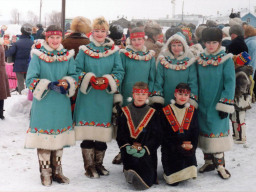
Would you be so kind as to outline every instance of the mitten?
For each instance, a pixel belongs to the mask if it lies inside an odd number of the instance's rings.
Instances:
[[[129,144],[127,147],[126,145],[126,152],[131,155],[137,152],[137,149],[132,148]]]
[[[58,86],[59,82],[57,81],[53,82],[52,82],[48,84],[48,89],[52,90],[61,94],[66,94],[67,92],[63,86]]]
[[[136,151],[138,152],[132,154],[132,156],[139,158],[143,157],[145,154],[146,151],[143,147],[140,151]]]
[[[108,79],[104,77],[97,77],[93,76],[92,78],[91,76],[90,82],[93,88],[97,90],[103,90],[107,88],[109,83]]]
[[[228,117],[228,113],[220,111],[219,110],[219,115],[221,119],[224,119]]]

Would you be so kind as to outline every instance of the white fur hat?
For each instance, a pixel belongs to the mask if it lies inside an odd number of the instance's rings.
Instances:
[[[229,32],[230,27],[226,26],[228,27],[224,27],[222,30],[223,33],[228,37],[230,37]]]

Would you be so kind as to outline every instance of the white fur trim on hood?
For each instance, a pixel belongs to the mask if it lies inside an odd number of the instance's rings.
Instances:
[[[94,77],[92,76],[96,77],[94,73],[90,72],[88,73],[84,76],[84,77],[80,86],[80,91],[84,94],[88,94],[91,88],[91,86],[88,90],[88,88],[90,81],[91,77]]]
[[[33,96],[39,101],[45,97],[49,91],[48,88],[48,86],[51,81],[50,81],[47,79],[40,79],[39,83],[36,86],[33,92]]]
[[[189,49],[189,47],[185,39],[179,35],[177,34],[173,34],[175,35],[171,36],[163,47],[161,53],[161,55],[165,56],[169,56],[171,59],[175,59],[175,58],[173,54],[169,51],[168,45],[174,40],[179,40],[183,45],[184,51],[183,49],[183,54],[177,58],[176,58],[177,60],[181,60],[187,57],[189,58],[193,57],[193,55]]]
[[[190,98],[188,102],[192,105],[197,109],[198,107],[198,102],[197,104],[196,100]]]
[[[70,87],[67,94],[65,94],[69,97],[71,97],[75,94],[76,88],[76,82],[74,78],[73,80],[73,78],[69,76],[66,76],[61,79],[67,80],[70,85]]]

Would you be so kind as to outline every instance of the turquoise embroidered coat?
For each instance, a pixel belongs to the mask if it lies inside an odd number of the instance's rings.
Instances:
[[[81,80],[75,107],[74,117],[76,137],[76,140],[93,140],[105,142],[112,140],[112,127],[111,120],[114,95],[117,91],[118,87],[122,80],[124,75],[124,71],[122,66],[118,48],[111,39],[107,38],[102,46],[91,36],[91,44],[80,46],[78,55],[76,57],[77,67],[77,71],[79,75],[79,79]],[[92,88],[90,81],[92,76],[97,77],[106,77],[109,82],[108,88],[104,90],[99,90]]]
[[[180,83],[188,83],[191,89],[191,94],[189,102],[196,107],[197,107],[198,86],[197,81],[197,72],[195,63],[195,59],[190,51],[188,46],[185,40],[179,34],[175,34],[168,40],[158,58],[157,72],[154,87],[153,96],[151,99],[151,103],[161,103],[162,105],[166,105],[170,104],[170,100],[174,98],[174,93],[176,86]],[[184,52],[182,55],[177,58],[176,59],[170,51],[169,51],[168,47],[173,40],[179,40],[183,44]]]
[[[145,45],[142,51],[137,51],[130,45],[129,45],[124,49],[120,50],[120,54],[122,62],[122,63],[125,73],[121,88],[121,93],[123,97],[123,106],[126,106],[128,103],[127,99],[132,96],[132,88],[135,83],[141,81],[147,83],[149,87],[149,91],[152,92],[154,84],[156,69],[155,61],[154,56],[155,54],[153,50],[147,51]]]
[[[72,116],[71,111],[70,98],[75,92],[77,81],[76,83],[77,78],[74,59],[73,60],[74,50],[68,51],[61,45],[55,50],[48,46],[46,42],[43,42],[42,45],[38,44],[35,49],[32,49],[32,58],[28,70],[26,80],[26,85],[33,93],[33,100],[31,114],[30,125],[26,137],[25,148],[38,148],[50,150],[55,150],[60,149],[66,146],[70,146],[75,144],[75,137],[74,130],[72,126]],[[69,82],[70,86],[68,93],[66,95],[58,93],[52,90],[48,90],[48,84],[61,79],[65,79]]]
[[[209,54],[206,50],[197,58],[198,76],[199,90],[199,111],[198,115],[200,132],[199,141],[199,147],[206,153],[213,153],[222,152],[230,150],[233,142],[231,136],[229,128],[229,118],[220,119],[219,112],[220,111],[228,113],[233,113],[234,109],[233,102],[235,90],[235,75],[234,64],[232,58],[232,54],[226,54],[225,50],[222,46],[217,52],[213,54]]]

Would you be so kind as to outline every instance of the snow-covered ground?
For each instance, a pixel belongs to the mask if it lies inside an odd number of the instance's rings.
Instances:
[[[80,146],[80,142],[76,142],[76,146],[64,149],[63,162],[62,160],[64,174],[69,177],[71,182],[67,185],[63,185],[53,182],[52,187],[45,187],[41,185],[39,171],[38,161],[35,149],[24,149],[24,143],[26,131],[29,125],[29,113],[30,103],[24,95],[13,95],[5,101],[5,115],[6,119],[4,121],[0,120],[0,192],[7,191],[23,192],[24,191],[28,192],[43,191],[68,192],[97,191],[101,192],[106,191],[130,191],[134,189],[125,182],[124,176],[122,172],[122,165],[112,165],[112,160],[119,150],[115,141],[108,143],[108,147],[104,163],[105,167],[110,170],[110,175],[102,177],[99,179],[89,179],[84,174],[83,163]],[[223,180],[218,176],[216,171],[202,174],[198,173],[197,179],[185,181],[178,186],[172,187],[165,184],[162,176],[163,172],[160,159],[160,154],[159,152],[158,173],[159,185],[155,185],[147,191],[149,192],[170,191],[233,191],[256,191],[256,144],[255,140],[256,136],[256,105],[254,104],[252,109],[247,112],[247,146],[235,144],[232,151],[225,153],[226,165],[232,176],[229,180]],[[201,167],[204,162],[202,152],[198,148],[197,153],[198,167]]]

